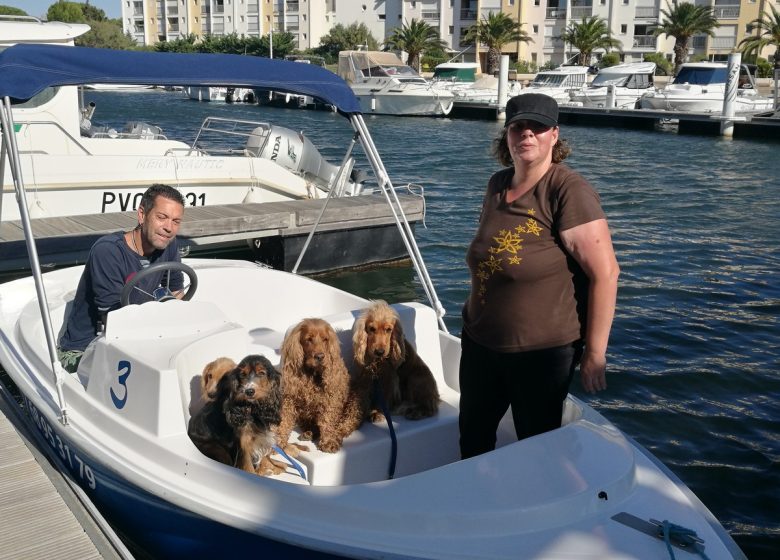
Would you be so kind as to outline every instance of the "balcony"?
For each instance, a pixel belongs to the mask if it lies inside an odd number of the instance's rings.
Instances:
[[[691,47],[695,49],[705,49],[706,45],[707,35],[701,36],[695,36],[691,38]]]
[[[549,37],[545,37],[543,47],[545,49],[562,49],[564,46],[564,42],[562,39],[558,38]]]
[[[566,8],[555,7],[546,8],[546,19],[566,19],[566,15],[567,11]]]
[[[656,20],[658,19],[659,11],[656,7],[643,7],[637,6],[635,13],[635,19],[649,19]]]
[[[633,39],[633,48],[648,48],[655,49],[657,37],[650,35],[635,35]]]
[[[710,39],[710,49],[720,49],[731,50],[735,46],[737,42],[737,38],[733,36],[729,37],[715,37]]]
[[[579,20],[583,18],[593,16],[593,10],[592,6],[574,6],[570,8],[571,14],[571,18],[574,20]]]
[[[300,12],[299,11],[299,3],[297,2],[287,2],[286,5],[286,13],[291,14]]]
[[[466,9],[462,9],[460,12],[460,17],[461,21],[476,21],[477,17],[477,13],[476,10]]]
[[[422,11],[421,16],[424,21],[438,21],[442,15],[439,11]]]
[[[738,19],[740,14],[740,5],[733,5],[731,6],[717,6],[713,7],[713,13],[715,18],[720,19]]]

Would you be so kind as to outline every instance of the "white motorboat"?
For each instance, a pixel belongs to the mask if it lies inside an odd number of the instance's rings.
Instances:
[[[727,75],[727,65],[722,63],[699,62],[683,64],[674,80],[662,89],[647,93],[640,98],[641,109],[646,109],[691,112],[712,112],[721,113],[723,109]],[[773,109],[773,98],[758,95],[753,75],[749,65],[742,64],[740,68],[739,85],[734,105],[735,113],[753,113],[767,111]]]
[[[528,86],[520,91],[519,94],[532,93],[539,93],[547,95],[554,98],[561,104],[569,102],[570,98],[570,92],[574,91],[583,90],[587,85],[587,79],[589,67],[585,66],[561,66],[557,68],[538,72],[534,78]]]
[[[666,557],[673,546],[678,558],[692,558],[700,551],[712,560],[745,557],[705,506],[661,463],[584,402],[568,397],[561,429],[517,442],[509,415],[501,425],[497,450],[466,460],[458,460],[458,339],[446,332],[440,303],[403,212],[396,217],[430,306],[415,302],[396,304],[407,338],[434,373],[442,400],[437,416],[417,421],[395,418],[387,425],[366,424],[347,438],[338,453],[303,452],[286,473],[264,478],[206,458],[187,437],[187,422],[200,404],[200,374],[205,364],[221,355],[237,359],[260,353],[276,365],[285,331],[304,317],[322,317],[336,328],[347,364],[351,364],[350,330],[357,315],[370,302],[313,280],[241,261],[188,260],[189,299],[125,306],[109,313],[105,329],[88,348],[76,374],[67,374],[57,361],[55,342],[72,302],[82,267],[63,268],[42,275],[26,203],[26,188],[11,102],[28,100],[43,88],[73,84],[67,47],[17,46],[0,53],[0,72],[11,78],[21,71],[29,80],[0,80],[0,116],[4,138],[1,156],[14,163],[11,169],[34,275],[0,285],[0,362],[22,396],[29,423],[54,464],[74,478],[113,525],[148,556],[159,558],[216,558],[226,554],[318,558],[533,559],[538,558],[653,559]],[[391,201],[395,191],[351,92],[345,98],[329,95],[349,120],[375,174],[386,179],[378,186]],[[46,72],[38,63],[50,49],[58,49],[59,71]],[[284,88],[310,95],[308,84],[291,75]],[[138,75],[124,75],[114,79],[136,82]],[[241,63],[233,71],[255,71]]]
[[[178,187],[190,206],[280,201],[324,197],[329,191],[340,167],[325,160],[303,132],[291,130],[271,123],[208,117],[190,142],[169,139],[157,126],[132,120],[124,131],[92,125],[93,107],[81,107],[77,85],[65,85],[55,88],[45,88],[26,103],[13,106],[21,152],[20,163],[30,189],[28,207],[33,217],[58,217],[134,210],[143,191],[152,183],[167,183]],[[77,76],[92,73],[93,82],[113,86],[125,84],[106,83],[103,78],[119,73],[157,86],[186,86],[188,77],[194,82],[207,75],[231,84],[233,77],[214,54],[197,60],[205,67],[165,65],[155,53],[107,51],[74,47],[72,51],[62,55]],[[255,57],[244,57],[255,69],[254,74],[245,71],[235,79],[245,80],[246,91],[252,92],[252,86],[265,87],[281,69],[312,88],[311,95],[328,96],[328,87],[349,91],[341,80],[323,68]],[[0,37],[20,43],[56,43],[72,46],[73,38],[90,29],[86,25],[0,20]],[[3,192],[0,209],[4,219],[18,219],[10,175],[10,163],[6,161],[2,180]],[[363,185],[352,180],[346,172],[334,196],[360,195]],[[40,53],[41,71],[57,71],[60,54]],[[101,53],[120,56],[101,59]],[[344,165],[354,165],[351,157]]]
[[[396,54],[388,52],[370,51],[340,51],[339,56],[338,73],[350,86],[360,104],[362,112],[366,114],[379,114],[403,116],[444,116],[450,112],[454,96],[451,92],[437,87],[427,81],[408,65],[404,64]]]
[[[571,104],[585,107],[604,108],[636,108],[639,98],[646,93],[654,89],[654,75],[657,64],[650,62],[637,62],[633,63],[626,63],[601,69],[589,86],[584,89],[570,92]]]
[[[185,86],[183,92],[191,99],[199,101],[220,101],[230,103],[238,102],[253,103],[256,101],[254,91],[250,88],[215,86]]]
[[[478,76],[479,65],[475,63],[459,63],[449,62],[437,65],[434,70],[434,74],[431,81],[437,88],[451,91],[455,96],[453,109],[467,109],[471,107],[478,107],[489,106],[497,109],[498,101],[498,77],[487,75]],[[510,79],[507,83],[507,99],[521,92],[522,88],[521,84]]]

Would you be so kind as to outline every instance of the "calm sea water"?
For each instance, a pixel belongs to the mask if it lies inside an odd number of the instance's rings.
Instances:
[[[609,350],[608,390],[595,397],[583,394],[577,379],[572,390],[666,463],[708,506],[750,558],[775,558],[780,548],[780,251],[777,240],[780,227],[780,141],[729,140],[668,133],[570,126],[561,131],[575,149],[568,163],[595,184],[608,217],[622,272],[617,309]],[[460,332],[460,308],[470,288],[464,254],[475,228],[486,180],[497,167],[487,149],[500,127],[496,122],[421,118],[367,117],[367,122],[395,186],[413,182],[424,186],[427,203],[426,228],[417,228],[418,242],[447,313],[446,322],[451,332]],[[175,92],[103,93],[87,94],[98,106],[93,120],[120,127],[128,120],[141,120],[160,125],[169,137],[191,141],[201,120],[208,115],[268,121],[305,132],[335,164],[340,160],[351,132],[348,122],[337,114],[188,101]],[[325,281],[368,297],[394,300],[425,299],[410,267],[391,268],[329,277]]]

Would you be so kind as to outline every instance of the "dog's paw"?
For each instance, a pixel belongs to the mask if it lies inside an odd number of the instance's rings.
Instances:
[[[310,451],[309,447],[301,444],[292,443],[288,443],[287,445],[283,447],[284,452],[288,454],[291,457],[297,457],[301,451]]]
[[[383,413],[375,410],[370,413],[370,421],[373,423],[385,422],[385,417]]]
[[[275,461],[265,456],[260,462],[255,472],[261,476],[270,476],[280,474],[286,472],[286,464]]]
[[[321,441],[318,447],[320,451],[328,453],[336,453],[341,447],[341,443],[334,439],[332,440]]]
[[[310,430],[309,430],[302,432],[297,438],[301,441],[312,441],[313,439],[313,432]]]

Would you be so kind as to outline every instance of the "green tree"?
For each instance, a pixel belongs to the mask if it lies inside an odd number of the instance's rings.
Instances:
[[[338,59],[338,52],[345,50],[354,50],[361,46],[365,46],[370,50],[378,50],[379,44],[365,24],[352,23],[348,27],[341,24],[337,24],[331,29],[329,33],[323,36],[320,41],[320,45],[316,50],[318,54],[326,58],[330,64]]]
[[[83,4],[74,2],[59,0],[58,2],[51,5],[48,9],[46,19],[49,21],[57,21],[69,23],[80,23],[86,21],[83,10]]]
[[[661,14],[665,17],[653,32],[655,36],[664,35],[675,38],[674,53],[674,73],[677,74],[681,65],[685,62],[688,56],[690,39],[695,35],[704,34],[714,37],[714,29],[720,26],[715,17],[711,6],[697,5],[687,2],[682,2],[671,7],[667,4],[667,9],[662,9]]]
[[[612,36],[607,21],[597,16],[582,18],[581,22],[571,22],[559,38],[579,51],[578,61],[580,65],[590,66],[593,53],[596,49],[605,49],[608,53],[611,48],[622,49],[622,42]]]
[[[124,33],[120,25],[113,21],[106,20],[102,21],[88,21],[91,28],[89,32],[75,39],[75,45],[80,46],[114,49],[123,49],[127,50],[134,49],[137,45],[130,35]]]
[[[774,56],[774,69],[780,69],[780,11],[774,6],[770,6],[771,14],[768,10],[762,14],[759,18],[752,20],[749,24],[756,33],[744,38],[738,45],[738,48],[747,55],[753,55],[757,57],[760,51],[767,47],[774,47],[775,51]]]
[[[672,75],[673,66],[663,53],[658,52],[654,53],[645,53],[642,59],[647,62],[654,62],[656,65],[656,74],[660,73],[667,76]]]
[[[14,7],[4,5],[0,5],[0,15],[13,15],[26,16],[28,15],[24,10]]]
[[[620,64],[620,58],[619,54],[614,52],[610,52],[603,55],[599,62],[598,67],[601,68],[605,68],[613,66]]]
[[[468,28],[461,43],[467,45],[483,44],[488,47],[487,58],[487,73],[491,74],[499,70],[501,52],[504,45],[514,42],[530,42],[534,40],[522,29],[522,25],[503,12],[496,13],[490,12],[487,16]]]
[[[185,34],[172,41],[159,41],[154,45],[154,49],[158,52],[166,52],[189,53],[197,52],[196,44],[198,37],[194,34]]]
[[[441,51],[444,47],[446,43],[442,41],[439,35],[438,30],[426,22],[413,18],[409,23],[405,23],[400,27],[396,27],[391,34],[385,41],[386,46],[390,48],[405,51],[408,55],[407,64],[419,72],[421,55],[430,51]]]
[[[89,4],[88,0],[82,6],[82,11],[84,18],[88,21],[109,21],[105,13],[102,9],[96,7]]]

